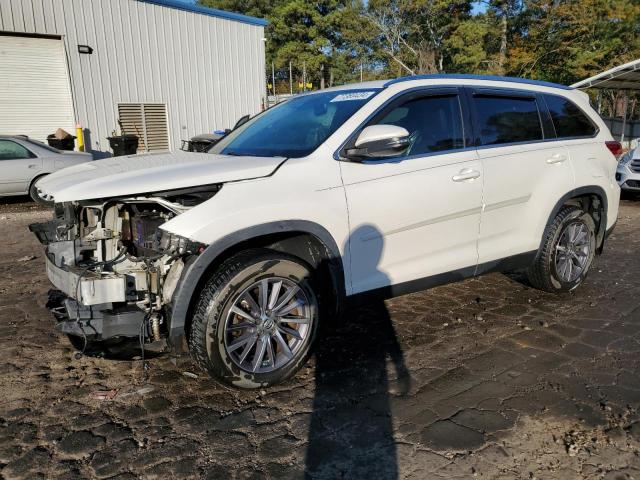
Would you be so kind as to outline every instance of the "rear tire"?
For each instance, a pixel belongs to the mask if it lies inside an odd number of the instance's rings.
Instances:
[[[527,271],[528,280],[536,288],[553,293],[568,292],[578,287],[585,279],[591,266],[596,250],[595,223],[591,215],[580,208],[575,206],[564,206],[545,230],[541,248],[532,266]]]
[[[205,285],[200,295],[188,334],[190,350],[195,361],[211,375],[230,385],[247,389],[265,387],[280,383],[293,376],[308,360],[314,343],[319,321],[319,307],[310,267],[298,258],[271,250],[255,249],[246,251],[232,257],[220,266]]]

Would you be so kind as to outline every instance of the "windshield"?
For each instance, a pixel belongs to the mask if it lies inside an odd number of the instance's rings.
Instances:
[[[274,157],[279,156],[292,158],[303,157],[310,154],[374,95],[379,90],[370,89],[366,90],[341,90],[295,97],[260,114],[230,133],[210,149],[209,153],[232,155],[240,155]]]

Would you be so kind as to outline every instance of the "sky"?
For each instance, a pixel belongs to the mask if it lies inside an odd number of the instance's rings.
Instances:
[[[475,1],[473,5],[472,14],[476,15],[477,14],[484,13],[487,9],[487,2],[483,1]]]

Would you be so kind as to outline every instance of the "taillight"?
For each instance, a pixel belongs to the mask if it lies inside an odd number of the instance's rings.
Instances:
[[[617,157],[623,153],[623,151],[621,143],[617,141],[606,141],[605,143],[606,145],[613,155]]]

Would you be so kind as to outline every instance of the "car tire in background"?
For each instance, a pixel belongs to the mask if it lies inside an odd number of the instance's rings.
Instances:
[[[536,288],[553,293],[568,292],[579,286],[585,279],[593,261],[596,249],[595,223],[591,215],[577,206],[564,206],[545,230],[541,247],[532,266],[527,271],[527,276],[531,284]]]
[[[265,249],[252,249],[233,256],[222,264],[211,277],[202,290],[195,309],[188,335],[190,351],[196,362],[208,373],[228,384],[247,389],[265,387],[279,383],[293,376],[307,361],[311,353],[319,322],[319,308],[312,277],[312,270],[306,263],[293,256]]]
[[[31,183],[29,190],[29,195],[33,201],[42,205],[48,206],[52,206],[54,202],[51,201],[44,198],[40,195],[36,186],[37,182],[47,175],[41,175],[34,179]]]

